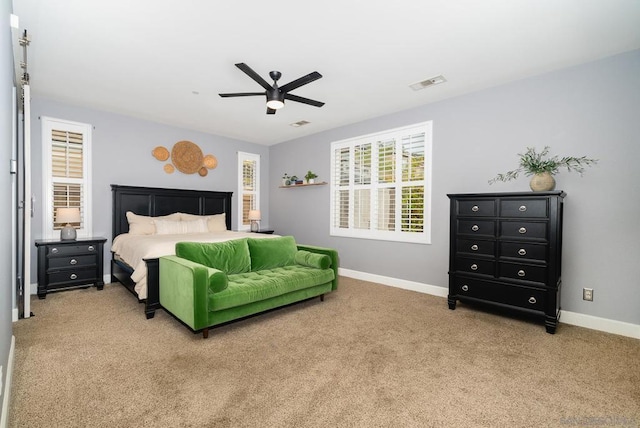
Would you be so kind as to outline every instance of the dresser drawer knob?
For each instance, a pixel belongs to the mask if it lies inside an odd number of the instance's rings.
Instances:
[[[479,226],[478,225],[474,225],[471,227],[472,231],[477,231],[479,230]]]
[[[525,277],[526,274],[524,270],[519,270],[517,273],[518,276],[521,277]]]
[[[479,211],[479,207],[476,205],[475,205],[470,209],[474,212],[478,212]]]
[[[518,250],[518,254],[522,256],[525,256],[527,253],[525,249],[522,248]]]
[[[466,291],[465,292],[469,290],[468,284],[467,286],[466,284],[461,287],[462,291]]]
[[[527,231],[525,227],[520,227],[518,231],[519,231],[520,234],[525,234]]]
[[[91,244],[88,248],[88,251],[94,251],[95,249],[96,248],[92,245]]]
[[[76,259],[71,259],[70,262],[71,265],[76,265],[78,263]]]
[[[525,212],[527,209],[528,208],[524,205],[522,205],[519,207],[519,211],[521,212]]]
[[[528,301],[530,304],[534,304],[538,301],[534,298],[536,297],[530,297],[528,300]]]
[[[55,254],[58,253],[59,249],[58,251],[58,248],[55,248],[55,247],[51,249],[51,253]]]
[[[473,264],[470,266],[471,270],[476,271],[478,269],[478,265],[477,264]]]
[[[473,251],[477,251],[479,247],[478,246],[477,244],[473,244],[471,247],[472,252]]]
[[[70,279],[73,280],[77,279],[77,275],[74,273],[70,275]]]

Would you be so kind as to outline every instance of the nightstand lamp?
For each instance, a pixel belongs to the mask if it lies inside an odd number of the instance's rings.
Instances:
[[[56,222],[61,223],[67,223],[61,230],[60,240],[75,240],[77,236],[76,230],[70,223],[79,223],[81,219],[80,216],[80,212],[79,208],[58,208]]]
[[[259,230],[259,222],[261,219],[261,214],[259,210],[250,210],[249,213],[248,218],[251,222],[251,224],[250,228],[251,232],[258,232]]]

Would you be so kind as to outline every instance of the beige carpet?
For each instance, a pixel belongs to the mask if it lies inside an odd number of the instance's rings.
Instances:
[[[546,333],[543,325],[484,312],[460,304],[455,311],[448,310],[446,299],[342,277],[339,290],[326,296],[325,302],[308,301],[212,330],[209,340],[195,335],[162,310],[152,320],[146,320],[136,299],[120,285],[106,285],[104,290],[86,289],[50,294],[45,301],[33,299],[33,318],[15,323],[16,348],[10,416],[10,427],[485,427],[640,426],[640,341],[563,324],[554,336]]]

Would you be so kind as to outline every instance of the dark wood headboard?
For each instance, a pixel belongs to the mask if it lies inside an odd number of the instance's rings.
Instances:
[[[232,192],[191,190],[128,186],[111,184],[113,200],[112,225],[113,238],[120,234],[128,232],[128,222],[126,218],[126,212],[131,210],[134,214],[149,216],[160,216],[178,212],[200,215],[208,215],[226,213],[226,229],[231,230],[232,210]]]

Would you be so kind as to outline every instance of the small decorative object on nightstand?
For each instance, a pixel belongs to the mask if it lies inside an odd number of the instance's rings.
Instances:
[[[61,234],[60,239],[64,241],[72,241],[76,239],[77,234],[75,229],[70,223],[75,223],[79,224],[81,220],[79,208],[67,207],[61,207],[56,209],[56,223],[62,223],[66,224],[61,230]]]
[[[259,222],[261,219],[261,214],[259,210],[249,210],[248,220],[250,220],[251,224],[250,228],[251,232],[258,232],[259,230]]]
[[[40,299],[45,299],[48,292],[86,286],[93,283],[101,291],[104,285],[103,276],[103,248],[106,238],[98,237],[91,238],[80,238],[76,240],[36,240],[35,244],[38,251],[38,285],[37,294]]]

